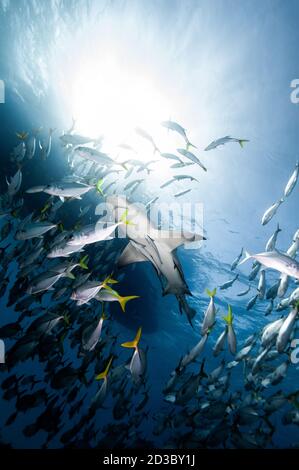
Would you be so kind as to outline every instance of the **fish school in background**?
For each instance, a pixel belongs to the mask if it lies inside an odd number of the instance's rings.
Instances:
[[[6,103],[5,102],[5,85],[3,80],[0,80],[0,104]]]

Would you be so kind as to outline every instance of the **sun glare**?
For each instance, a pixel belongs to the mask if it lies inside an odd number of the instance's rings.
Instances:
[[[122,143],[128,143],[135,139],[134,130],[137,126],[144,128],[149,133],[156,132],[161,121],[167,119],[169,115],[169,109],[163,97],[152,83],[144,76],[129,72],[120,68],[115,64],[107,62],[99,66],[92,63],[85,63],[79,70],[78,75],[74,81],[72,92],[72,99],[73,115],[76,120],[76,128],[78,132],[94,137],[103,135],[108,146],[115,146]],[[159,139],[161,143],[161,130],[159,130]]]

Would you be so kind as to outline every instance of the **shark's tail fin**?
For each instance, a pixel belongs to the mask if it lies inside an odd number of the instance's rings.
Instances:
[[[112,358],[110,358],[108,363],[105,369],[102,373],[98,374],[95,379],[98,380],[104,379],[104,380],[106,379],[110,368],[113,360],[113,356],[110,357]]]
[[[133,341],[122,343],[121,346],[127,348],[134,348],[136,349],[139,343],[141,336],[142,332],[142,328],[141,326],[138,330],[136,335]]]
[[[196,310],[190,307],[186,300],[185,296],[183,295],[178,295],[176,296],[179,303],[179,308],[181,313],[185,313],[191,326],[193,327],[192,320],[194,317],[196,313]]]

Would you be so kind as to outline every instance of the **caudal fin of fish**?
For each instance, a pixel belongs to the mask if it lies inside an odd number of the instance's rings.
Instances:
[[[16,132],[16,135],[21,141],[25,141],[28,136],[28,133],[24,132]]]
[[[139,298],[139,296],[133,295],[131,296],[118,296],[118,300],[123,312],[125,312],[125,308],[128,301],[138,298]]]
[[[96,376],[95,380],[97,380],[106,379],[110,368],[113,360],[113,356],[112,356],[109,361],[104,371]]]
[[[87,266],[88,258],[89,258],[88,255],[83,256],[80,260],[79,263],[79,264],[82,269],[88,269],[88,264]]]
[[[239,139],[238,141],[240,146],[242,147],[240,148],[244,148],[244,144],[245,142],[249,142],[249,140],[245,139]]]
[[[233,319],[232,309],[230,305],[228,305],[228,312],[227,316],[222,317],[227,324],[228,325],[232,325]]]
[[[95,186],[97,191],[103,196],[104,196],[104,193],[102,187],[104,180],[105,179],[101,178],[96,182],[96,185]]]
[[[73,280],[75,279],[75,275],[69,271],[66,271],[64,275],[64,277],[65,277],[69,279]]]
[[[250,253],[245,250],[244,251],[244,257],[238,264],[238,266],[244,263],[253,257],[251,256],[253,255],[248,254]]]
[[[212,298],[215,297],[217,290],[215,287],[211,292],[209,289],[206,289],[206,292],[208,296]]]
[[[136,335],[133,341],[122,343],[121,346],[127,348],[137,348],[138,345],[141,337],[142,332],[142,328],[141,326],[138,330]]]
[[[186,149],[187,151],[191,148],[189,147],[192,147],[196,149],[198,148],[188,140],[186,144]]]
[[[135,225],[134,223],[127,218],[128,214],[128,209],[126,209],[122,215],[121,214],[120,221],[125,225]]]

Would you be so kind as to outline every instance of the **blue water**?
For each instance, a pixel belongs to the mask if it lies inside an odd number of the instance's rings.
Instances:
[[[50,157],[44,162],[36,156],[23,170],[22,189],[60,179],[69,169],[58,139],[62,132],[70,127],[72,116],[69,85],[90,59],[100,62],[102,57],[110,57],[130,76],[141,74],[149,77],[170,106],[169,113],[159,120],[172,118],[186,127],[191,140],[199,149],[198,153],[208,168],[207,174],[192,166],[192,173],[199,181],[197,188],[187,195],[183,201],[203,203],[204,212],[203,226],[207,239],[199,250],[178,250],[187,282],[193,295],[189,302],[197,311],[193,330],[180,312],[174,296],[162,297],[160,283],[152,267],[143,264],[125,269],[121,286],[122,292],[138,294],[141,298],[129,304],[125,316],[115,304],[110,309],[118,345],[132,338],[139,326],[143,326],[143,345],[148,347],[148,384],[150,388],[149,415],[138,430],[140,436],[157,446],[165,446],[166,436],[153,436],[154,414],[172,409],[163,400],[162,389],[179,360],[200,338],[200,325],[208,300],[204,289],[218,286],[232,277],[229,266],[244,246],[251,253],[262,252],[278,221],[283,231],[279,234],[278,249],[287,250],[298,227],[299,190],[298,186],[265,228],[260,223],[264,210],[279,198],[298,158],[298,141],[299,107],[290,101],[291,81],[298,77],[299,4],[295,1],[157,1],[62,1],[0,0],[0,78],[5,84],[5,104],[0,104],[1,194],[6,190],[5,177],[15,174],[15,167],[8,158],[17,141],[15,132],[43,127],[43,138],[50,126],[56,128]],[[277,311],[265,318],[266,301],[260,301],[248,313],[246,305],[254,290],[245,297],[236,297],[237,293],[246,288],[249,263],[239,268],[240,277],[233,287],[219,293],[215,301],[224,315],[229,302],[234,307],[234,323],[239,345],[251,334],[261,329],[266,323],[280,317]],[[43,446],[47,433],[41,432],[30,438],[25,438],[21,430],[36,419],[43,407],[19,415],[11,427],[4,424],[15,408],[15,399],[7,401],[0,398],[0,431],[3,441],[20,448]],[[287,447],[299,444],[298,426],[282,426],[280,413],[274,415],[275,434],[273,440],[275,447]],[[82,408],[73,421],[69,419],[66,409],[63,415],[63,432],[72,427],[87,411],[98,384],[94,382],[87,391],[82,388],[79,397],[86,395]],[[225,135],[248,138],[250,142],[242,149],[236,144],[229,144],[210,152],[201,152],[211,141]],[[220,313],[219,318],[204,351],[207,370],[211,371],[220,362],[212,357],[212,348],[223,327]],[[18,374],[33,374],[43,378],[43,365],[35,358],[19,365],[11,371]],[[7,306],[8,289],[0,302],[0,326],[16,321],[20,314]],[[273,390],[294,391],[298,388],[298,370],[291,363],[286,379]],[[135,196],[147,201],[155,194],[161,177],[156,170],[147,184]],[[105,410],[97,412],[95,429],[100,429],[103,423],[114,423],[111,411],[113,400],[110,395]],[[61,213],[66,227],[70,227],[82,203],[73,202]],[[24,215],[46,200],[24,195]],[[232,391],[242,386],[242,370],[239,365],[233,372],[230,385]],[[65,357],[76,364],[76,354],[66,345]],[[129,359],[128,353],[117,346],[118,361]],[[10,287],[14,284],[17,267],[10,264]],[[268,288],[278,277],[274,271],[267,276]],[[49,447],[61,447],[58,434],[50,442]],[[100,120],[105,121],[106,109],[98,109]],[[43,298],[43,306],[50,306],[50,295]],[[233,358],[226,351],[223,356],[229,361]],[[7,350],[14,344],[13,340],[6,342]],[[117,115],[117,105],[108,112]],[[86,201],[94,203],[94,198],[87,196]],[[1,381],[8,375],[3,371]],[[30,317],[22,326],[30,324]],[[257,286],[258,278],[251,284]]]

